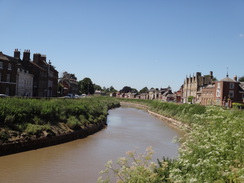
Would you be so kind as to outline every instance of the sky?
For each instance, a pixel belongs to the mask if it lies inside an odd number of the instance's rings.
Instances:
[[[26,49],[30,50],[32,59],[34,53],[45,54],[58,71],[60,76],[64,71],[75,74],[78,80],[88,77],[96,84],[107,88],[111,86],[120,91],[125,85],[140,90],[145,87],[152,88],[164,88],[169,86],[176,92],[184,82],[185,77],[193,76],[197,71],[207,76],[212,70],[214,76],[219,80],[226,77],[227,71],[230,78],[244,76],[244,0],[68,0],[0,0],[0,51],[7,55],[13,56],[15,48],[22,52]]]

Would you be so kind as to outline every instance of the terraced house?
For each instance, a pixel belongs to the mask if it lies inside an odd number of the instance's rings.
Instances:
[[[38,53],[33,55],[33,61],[31,61],[30,56],[30,50],[25,50],[23,53],[23,58],[21,61],[20,55],[20,51],[16,48],[14,52],[14,57],[8,56],[1,53],[0,58],[0,82],[0,93],[6,94],[10,96],[15,96],[15,95],[19,96],[40,97],[57,97],[58,77],[58,71],[52,66],[50,60],[48,63],[46,60],[46,56]]]

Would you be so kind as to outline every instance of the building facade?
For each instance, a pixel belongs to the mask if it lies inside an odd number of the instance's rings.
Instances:
[[[21,96],[32,97],[33,95],[33,78],[34,78],[33,74],[30,74],[28,70],[24,70],[23,68],[18,68],[17,73],[16,90],[16,94],[17,96]]]
[[[234,79],[229,78],[228,75],[227,76],[219,81],[216,81],[215,86],[215,104],[225,106],[232,107],[232,103],[234,102],[239,103],[243,103],[243,97],[244,97],[242,93],[243,91],[241,87],[240,86],[240,82],[237,81],[237,76],[234,77]]]
[[[41,55],[43,54],[37,53],[33,54],[33,61],[31,61],[30,56],[30,50],[25,50],[23,53],[23,58],[21,62],[21,65],[26,69],[34,76],[33,79],[33,97],[57,97],[58,77],[58,71],[52,66],[50,60],[48,63],[46,60],[46,55]],[[17,49],[16,52],[18,51]]]
[[[1,52],[0,53],[0,94],[5,94],[10,96],[14,96],[16,93],[16,83],[17,69],[19,66],[19,60],[16,58],[6,55]]]
[[[187,104],[189,96],[190,97],[192,97],[192,103],[200,103],[200,99],[201,93],[203,87],[213,83],[213,73],[211,70],[210,73],[211,74],[202,76],[200,72],[196,72],[196,75],[191,77],[186,77],[186,78],[183,85],[182,102]]]

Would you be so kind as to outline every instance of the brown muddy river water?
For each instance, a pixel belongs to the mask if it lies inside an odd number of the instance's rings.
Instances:
[[[153,158],[154,156],[155,163],[157,158],[161,159],[163,156],[173,158],[177,157],[177,149],[179,148],[179,144],[172,142],[174,137],[180,137],[181,133],[160,120],[150,115],[145,111],[133,108],[120,107],[109,111],[108,122],[107,128],[97,133],[86,138],[54,146],[26,152],[0,157],[0,183],[95,183],[99,176],[99,172],[104,169],[105,163],[110,160],[114,162],[120,157],[124,157],[126,152],[130,150],[135,150],[139,153],[144,153],[147,147],[151,145],[155,152]]]

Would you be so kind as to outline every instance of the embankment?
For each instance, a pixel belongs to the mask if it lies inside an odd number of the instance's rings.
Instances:
[[[135,107],[140,108],[147,111],[150,114],[157,117],[166,122],[170,125],[179,129],[188,130],[190,130],[190,127],[186,124],[180,121],[176,120],[172,118],[167,117],[163,115],[157,113],[150,110],[149,110],[148,106],[141,104],[129,102],[120,102],[120,105],[123,106],[131,106]]]
[[[47,137],[43,137],[35,139],[31,139],[17,142],[7,143],[9,144],[4,144],[0,146],[0,156],[7,155],[30,150],[34,150],[40,148],[46,147],[63,143],[82,138],[84,138],[97,132],[101,130],[107,126],[106,122],[102,122],[98,124],[95,124],[92,126],[85,129],[81,129],[76,131],[70,132],[56,136]]]

